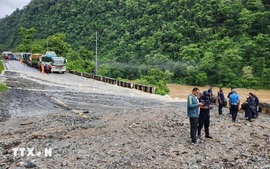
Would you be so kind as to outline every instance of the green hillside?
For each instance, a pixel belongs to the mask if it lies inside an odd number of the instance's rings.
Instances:
[[[156,84],[171,82],[195,85],[204,85],[209,84],[230,87],[265,88],[270,88],[270,33],[270,0],[162,0],[158,1],[148,0],[109,0],[105,1],[99,0],[32,0],[30,4],[22,10],[18,10],[0,21],[0,38],[5,40],[0,42],[0,50],[26,50],[38,52],[43,52],[47,50],[55,50],[68,59],[70,68],[90,72],[95,67],[96,37],[96,31],[98,39],[97,47],[98,51],[98,72],[102,75],[116,78],[141,79],[147,83],[158,81],[157,77],[164,79]],[[23,36],[21,27],[27,29],[34,28],[33,35],[28,41]],[[57,39],[61,41],[64,46],[56,48]]]

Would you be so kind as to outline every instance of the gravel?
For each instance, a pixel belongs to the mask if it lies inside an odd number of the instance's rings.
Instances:
[[[9,86],[9,90],[0,94],[0,102],[1,106],[0,121],[1,130],[0,137],[0,168],[109,168],[195,168],[241,168],[245,169],[252,168],[270,168],[270,137],[269,114],[263,114],[251,122],[245,120],[243,113],[239,113],[237,123],[232,123],[227,108],[224,108],[224,115],[218,115],[217,106],[211,111],[211,117],[210,132],[214,139],[205,138],[196,146],[192,145],[189,134],[189,121],[186,114],[186,103],[165,96],[161,96],[145,93],[132,89],[127,89],[93,80],[67,74],[63,75],[57,74],[41,76],[35,73],[6,71],[1,80]],[[25,152],[24,156],[14,154],[14,148],[34,148],[34,156],[27,156],[29,152]],[[45,157],[45,148],[51,148],[52,156]],[[41,155],[37,156],[39,151]]]

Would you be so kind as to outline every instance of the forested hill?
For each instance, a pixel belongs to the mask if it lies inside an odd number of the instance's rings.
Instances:
[[[34,0],[22,10],[17,10],[11,15],[1,20],[0,25],[0,47],[1,51],[15,49],[21,42],[19,31],[20,27],[36,29],[35,39],[45,39],[58,33],[63,33],[66,37],[66,41],[75,51],[83,48],[95,54],[95,32],[98,32],[98,60],[100,73],[107,76],[134,79],[150,74],[146,71],[152,68],[165,72],[167,83],[171,80],[175,82],[196,85],[215,84],[230,87],[270,88],[270,0],[161,0],[157,1],[151,0]],[[70,61],[88,58],[69,58]]]

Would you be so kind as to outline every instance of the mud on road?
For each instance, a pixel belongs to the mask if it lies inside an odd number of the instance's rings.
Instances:
[[[197,146],[191,145],[189,135],[189,122],[186,116],[186,103],[166,97],[141,92],[136,90],[128,89],[68,74],[63,75],[57,74],[49,75],[30,72],[6,71],[1,80],[11,88],[7,91],[0,94],[1,105],[0,160],[0,168],[113,168],[220,168],[224,167],[231,168],[256,168],[269,167],[270,148],[269,143],[270,138],[269,115],[262,115],[252,122],[247,122],[240,113],[237,123],[232,123],[226,108],[223,116],[219,116],[216,108],[212,111],[210,131],[215,139],[209,140],[205,139]],[[14,156],[14,148],[34,148],[34,153],[30,154],[26,151],[24,155],[18,154]],[[45,157],[44,148],[51,148],[51,156]]]

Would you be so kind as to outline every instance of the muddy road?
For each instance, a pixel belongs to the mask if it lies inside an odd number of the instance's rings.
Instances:
[[[5,62],[7,69],[3,77],[5,82],[11,89],[16,91],[18,97],[14,100],[9,102],[11,103],[9,109],[12,115],[17,116],[23,116],[30,115],[55,113],[54,110],[55,106],[66,108],[80,112],[90,112],[89,114],[85,113],[87,115],[99,114],[107,111],[116,110],[124,110],[137,109],[151,107],[157,107],[163,105],[172,104],[169,102],[176,102],[175,100],[168,98],[146,93],[136,90],[120,87],[116,85],[108,84],[91,79],[81,77],[67,73],[65,74],[41,74],[38,70],[19,63],[18,61],[7,61]],[[23,98],[23,100],[18,100],[19,98]]]
[[[97,168],[230,168],[269,168],[270,160],[270,140],[270,120],[269,115],[263,114],[252,122],[246,121],[243,114],[239,114],[237,123],[232,123],[227,109],[223,109],[224,115],[219,116],[216,107],[212,110],[210,132],[214,139],[205,139],[197,146],[191,145],[189,134],[189,122],[186,116],[186,102],[166,97],[142,92],[137,90],[125,88],[69,74],[42,74],[37,70],[23,65],[16,61],[5,61],[7,69],[1,76],[1,81],[5,83],[11,88],[7,91],[0,94],[0,104],[1,108],[0,119],[1,130],[0,135],[0,168],[65,168],[78,168],[82,169]],[[23,148],[27,149],[23,154]]]

